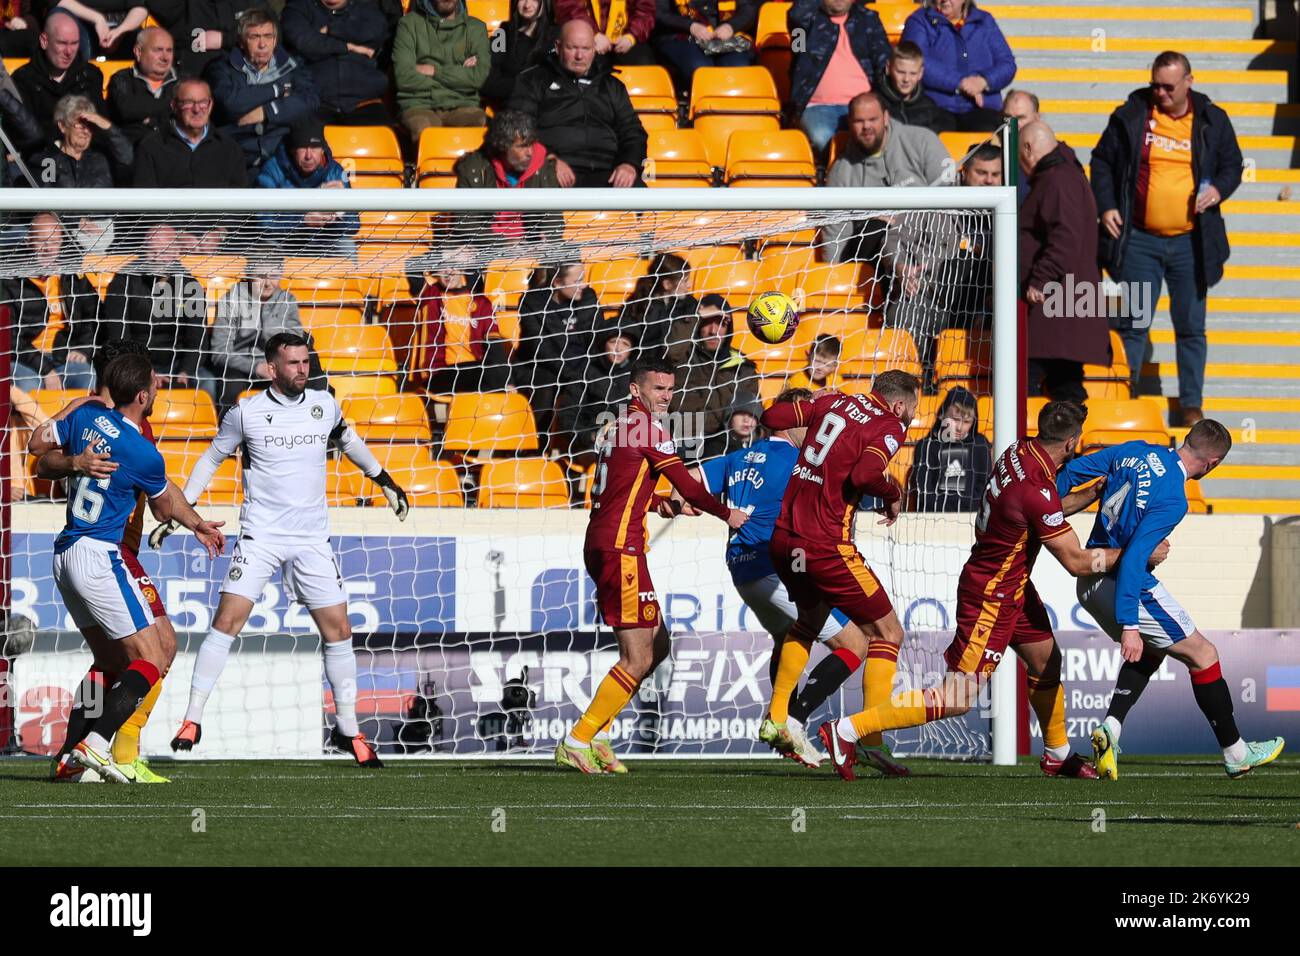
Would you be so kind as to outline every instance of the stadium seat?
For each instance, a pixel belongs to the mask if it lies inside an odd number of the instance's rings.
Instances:
[[[643,177],[648,185],[681,187],[691,185],[712,186],[712,170],[703,140],[695,129],[664,129],[659,130],[647,130],[648,137],[647,158],[643,171]]]
[[[891,45],[896,46],[900,40],[904,25],[908,17],[918,9],[917,4],[908,0],[876,0],[872,7],[880,17],[888,38]]]
[[[374,483],[366,479],[356,465],[344,456],[328,459],[326,465],[326,494],[327,504],[331,506],[356,506],[365,498],[363,488]]]
[[[911,334],[902,329],[866,329],[862,333],[847,337],[841,346],[840,373],[846,376],[867,378],[889,369],[901,369],[919,377],[922,371]]]
[[[535,451],[540,447],[532,411],[526,399],[521,393],[511,391],[458,394],[451,399],[443,442],[444,450],[456,452],[504,452]]]
[[[480,147],[485,137],[486,127],[429,127],[422,131],[419,141],[417,160],[417,184],[422,187],[439,185],[454,186],[455,180],[454,166],[461,156]]]
[[[540,458],[521,458],[490,461],[484,464],[480,473],[478,508],[543,508],[554,507],[567,508],[569,504],[568,483],[561,468],[556,462]]]
[[[529,278],[538,265],[537,261],[521,260],[495,260],[489,264],[485,275],[484,294],[490,298],[498,308],[516,308],[523,294],[527,291]]]
[[[937,418],[938,409],[942,403],[943,395],[924,395],[920,396],[916,413],[908,431],[907,441],[918,441],[927,436],[933,427]]]
[[[633,106],[648,132],[654,124],[669,130],[676,127],[678,106],[676,94],[671,77],[665,67],[654,65],[642,66],[620,66],[615,69],[615,76],[626,87]]]
[[[149,420],[157,440],[208,439],[215,437],[218,423],[215,406],[210,396],[204,391],[194,388],[163,388],[158,390]]]
[[[974,390],[987,390],[991,374],[990,356],[991,342],[988,338],[972,336],[964,329],[945,329],[937,335],[935,359],[935,380],[941,390],[959,386]]]
[[[428,212],[364,211],[359,214],[361,224],[356,238],[358,242],[411,243],[428,243],[431,237],[430,216]]]
[[[1083,368],[1085,381],[1130,383],[1131,376],[1122,340],[1118,332],[1112,329],[1109,334],[1112,359],[1110,365],[1084,364]],[[1125,393],[1116,397],[1128,397],[1128,389]]]
[[[510,0],[467,0],[467,7],[468,15],[482,21],[486,24],[489,35],[493,34],[501,24],[509,19],[510,13]]]
[[[1213,514],[1213,506],[1206,501],[1199,480],[1189,480],[1186,485],[1186,492],[1188,501],[1189,513],[1194,514]]]
[[[811,148],[804,133],[799,130],[782,130],[777,132],[741,131],[734,133],[728,141],[724,179],[729,186],[744,180],[761,180],[806,179],[810,184],[816,181],[816,169]]]
[[[780,116],[780,102],[772,77],[762,66],[745,67],[703,67],[695,71],[692,82],[689,114],[690,118],[718,113]]]
[[[642,259],[617,259],[592,262],[587,271],[587,281],[597,296],[599,302],[602,307],[616,307],[622,305],[631,294],[638,279],[648,273],[649,261]]]
[[[801,283],[801,287],[794,290],[800,309],[808,312],[854,310],[865,310],[874,292],[874,270],[869,262],[849,262],[840,264],[817,263],[808,267],[801,277],[795,276]],[[802,302],[797,294],[802,290]]]
[[[761,251],[757,280],[761,291],[775,290],[782,291],[792,290],[797,287],[804,271],[816,264],[816,254],[813,248],[805,246],[784,246],[776,244],[767,244]]]
[[[71,402],[86,397],[87,392],[83,390],[55,389],[38,389],[28,394],[37,405],[41,413],[48,418],[52,418]]]
[[[1026,436],[1036,437],[1038,433],[1038,419],[1043,407],[1050,401],[1045,397],[1027,397],[1026,402]]]
[[[11,76],[15,71],[28,63],[30,58],[24,57],[5,57],[3,60],[4,68]]]
[[[692,293],[698,298],[711,293],[722,294],[733,308],[740,309],[747,308],[755,293],[757,271],[759,264],[751,260],[738,259],[730,261],[721,259],[698,266],[693,266],[690,279]]]
[[[292,294],[301,306],[350,305],[360,309],[364,304],[365,293],[355,276],[357,268],[350,260],[338,259],[289,258],[284,261],[284,274],[280,285]]]
[[[721,169],[725,166],[727,145],[731,135],[738,131],[777,131],[781,127],[776,116],[763,114],[733,114],[717,113],[698,117],[694,123],[694,128],[703,142],[710,165]]]
[[[1112,379],[1100,380],[1084,379],[1083,385],[1089,400],[1095,399],[1114,400],[1127,399],[1131,397],[1131,389],[1128,381],[1120,381]]]
[[[329,386],[340,403],[353,398],[368,398],[398,395],[395,377],[381,375],[358,376],[337,376],[329,380]]]
[[[158,448],[163,457],[168,478],[182,488],[208,446],[205,441],[189,441],[159,440]],[[200,506],[225,505],[235,505],[241,503],[241,463],[238,456],[232,456],[223,461],[204,493],[196,504]]]
[[[448,462],[431,460],[429,446],[417,444],[394,444],[372,448],[380,464],[406,493],[411,506],[464,507],[464,500],[458,469]],[[368,503],[373,506],[383,507],[388,504],[381,490],[371,482]]]
[[[776,376],[783,379],[804,369],[807,363],[807,355],[814,333],[800,326],[790,340],[775,344],[766,342],[758,338],[742,325],[733,335],[733,346],[755,364],[760,374],[764,376]]]
[[[598,244],[603,247],[624,244],[631,246],[637,243],[642,231],[637,213],[628,211],[569,211],[564,214],[565,224],[562,237],[567,242],[583,245]]]
[[[1165,446],[1169,445],[1169,435],[1158,409],[1154,403],[1136,399],[1111,400],[1093,399],[1087,403],[1088,416],[1085,422],[1081,446],[1086,449],[1109,446],[1135,440],[1142,440]]]
[[[777,375],[762,377],[759,382],[759,393],[761,402],[764,408],[770,407],[775,398],[786,388],[786,377]]]
[[[394,373],[398,370],[391,342],[385,328],[378,325],[361,325],[357,326],[327,326],[313,331],[313,340],[324,371],[329,374]]]
[[[134,61],[130,59],[118,60],[99,61],[95,63],[102,73],[103,79],[103,95],[107,100],[109,85],[112,77],[119,71],[133,69]]]
[[[304,330],[312,334],[323,328],[334,326],[360,326],[364,324],[362,309],[347,307],[302,307],[298,311]]]
[[[351,175],[352,185],[359,188],[377,187],[397,179],[397,189],[405,184],[405,167],[398,141],[392,128],[385,126],[327,126],[325,130],[326,140],[334,157]]]
[[[912,444],[903,444],[891,458],[887,467],[889,474],[897,481],[900,488],[906,492],[910,472],[914,463],[916,446]]]
[[[993,134],[980,132],[960,132],[953,131],[940,133],[940,139],[952,158],[960,163],[971,150],[987,141],[997,141]]]
[[[342,401],[342,409],[345,419],[352,423],[359,436],[367,442],[430,442],[432,437],[428,416],[423,401],[411,392],[394,395],[349,398]]]
[[[787,28],[787,17],[791,3],[770,1],[760,4],[756,31],[755,46],[758,52],[758,63],[772,76],[780,101],[787,102],[790,94],[791,43]]]

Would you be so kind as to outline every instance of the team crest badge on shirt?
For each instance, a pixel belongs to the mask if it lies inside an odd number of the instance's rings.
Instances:
[[[652,621],[655,616],[655,607],[652,605],[646,605],[642,610],[642,616],[647,621]]]
[[[146,601],[152,604],[158,601],[158,595],[155,589],[152,586],[146,585],[142,588],[142,594]]]
[[[230,580],[237,580],[242,577],[242,569],[236,567],[232,567],[229,572]]]
[[[323,409],[318,405],[314,405],[311,410],[312,418],[319,421],[323,416]]]

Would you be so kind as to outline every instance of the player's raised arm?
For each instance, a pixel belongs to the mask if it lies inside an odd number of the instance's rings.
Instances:
[[[711,514],[727,522],[730,527],[739,528],[744,524],[747,517],[741,510],[729,508],[716,497],[689,471],[674,450],[666,452],[664,444],[647,448],[644,452],[655,473],[665,475],[684,500],[697,510]],[[668,442],[667,447],[672,448],[672,443]]]
[[[391,477],[360,438],[343,417],[340,409],[338,421],[330,435],[330,443],[337,445],[347,458],[380,487],[389,505],[400,520],[404,521],[409,514],[409,503],[406,493]]]
[[[760,423],[767,429],[772,432],[805,426],[812,415],[813,403],[809,401],[799,401],[795,402],[775,402],[761,414]]]
[[[236,451],[244,439],[242,405],[236,405],[227,411],[221,421],[218,433],[195,464],[185,483],[183,494],[184,501],[192,506],[202,496],[222,463]],[[157,551],[164,539],[184,523],[177,518],[164,520],[150,533],[149,540],[150,546]]]
[[[1078,456],[1067,462],[1057,475],[1057,490],[1064,506],[1077,504],[1077,499],[1066,502],[1073,490],[1091,480],[1108,474],[1113,461],[1122,446],[1112,446],[1087,455]],[[1079,510],[1096,499],[1098,492],[1092,493],[1092,497],[1074,510]],[[1075,513],[1067,508],[1066,514]]]

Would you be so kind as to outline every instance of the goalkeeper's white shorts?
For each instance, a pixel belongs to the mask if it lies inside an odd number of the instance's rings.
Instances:
[[[775,637],[784,635],[798,618],[798,609],[778,575],[774,573],[735,586],[745,604],[758,620],[764,630]],[[833,609],[817,638],[820,642],[828,641],[842,629],[848,619]]]
[[[230,563],[220,591],[226,593],[238,595],[256,603],[260,600],[264,589],[278,570],[283,569],[284,586],[290,597],[312,610],[346,604],[347,596],[340,568],[329,542],[285,542],[277,543],[241,536],[234,546]]]
[[[1143,591],[1139,594],[1138,623],[1139,635],[1147,646],[1158,649],[1167,649],[1195,632],[1196,628],[1189,614],[1173,597],[1161,583],[1154,588]],[[1122,638],[1123,629],[1118,624],[1115,615],[1116,580],[1107,574],[1077,579],[1077,594],[1082,606],[1111,638],[1117,641]]]
[[[54,558],[54,578],[65,605],[76,626],[82,630],[97,626],[110,638],[116,640],[127,637],[153,624],[155,617],[136,577],[126,565],[119,547],[109,542],[84,537],[78,539]]]

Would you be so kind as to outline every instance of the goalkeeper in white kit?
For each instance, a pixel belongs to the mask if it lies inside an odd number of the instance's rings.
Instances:
[[[174,751],[191,751],[200,741],[203,709],[224,667],[231,647],[272,576],[281,569],[286,590],[307,608],[322,637],[325,675],[333,691],[336,719],[329,743],[352,756],[362,768],[383,766],[371,744],[361,735],[356,716],[356,671],[343,577],[327,535],[326,457],[332,443],[380,487],[398,518],[405,521],[409,508],[408,499],[345,420],[332,393],[305,388],[309,372],[309,347],[303,336],[281,332],[269,339],[264,353],[271,372],[270,388],[241,400],[222,419],[218,435],[195,466],[182,492],[190,503],[197,501],[225,459],[243,448],[243,502],[240,515],[240,535],[222,586],[216,617],[196,656],[187,715],[171,744]],[[153,531],[149,543],[156,549],[177,526],[169,521]]]

